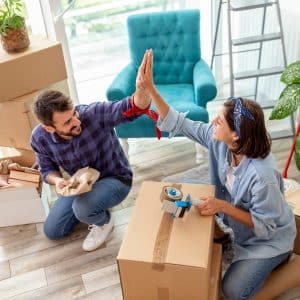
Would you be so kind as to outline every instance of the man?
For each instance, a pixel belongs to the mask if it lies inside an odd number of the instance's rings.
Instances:
[[[80,195],[66,197],[60,196],[50,211],[44,225],[44,232],[49,239],[58,239],[68,235],[79,221],[90,225],[90,231],[83,243],[83,250],[88,251],[95,250],[103,243],[113,228],[113,221],[110,214],[109,209],[124,200],[130,190],[132,182],[132,172],[126,157],[115,134],[114,127],[120,123],[134,120],[139,114],[137,113],[130,117],[125,112],[134,109],[135,112],[147,110],[150,105],[150,98],[140,87],[134,94],[134,97],[129,97],[117,102],[98,102],[87,105],[78,105],[74,107],[70,98],[57,91],[44,91],[38,96],[34,105],[34,111],[41,124],[34,129],[31,138],[31,145],[37,155],[39,168],[44,182],[55,185],[57,192],[67,186],[69,182],[63,178],[59,168],[63,168],[68,174],[72,175],[78,170],[87,166],[100,171],[100,178],[95,183],[91,191]]]

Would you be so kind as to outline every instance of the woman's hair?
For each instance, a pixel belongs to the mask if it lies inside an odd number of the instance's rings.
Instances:
[[[238,99],[240,99],[240,103],[242,107],[242,111],[250,112],[250,117],[242,113],[238,115],[240,118],[239,131],[239,139],[235,143],[235,148],[231,151],[236,154],[243,154],[248,157],[255,158],[264,158],[270,153],[271,147],[271,140],[265,126],[264,115],[263,111],[259,104],[251,100],[243,98],[232,98],[224,103],[225,109],[224,115],[226,120],[229,125],[230,129],[237,132],[235,127],[239,122],[236,122],[235,118],[237,117],[234,113]]]
[[[54,112],[64,112],[73,109],[73,104],[71,99],[59,91],[51,90],[47,90],[38,95],[33,106],[34,112],[36,116],[42,124],[50,126],[54,126],[53,121],[53,116]]]

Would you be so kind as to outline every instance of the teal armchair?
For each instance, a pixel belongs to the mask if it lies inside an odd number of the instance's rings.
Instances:
[[[200,42],[200,15],[199,10],[181,10],[177,11],[157,12],[128,16],[127,23],[131,61],[117,76],[109,87],[106,94],[109,101],[117,101],[131,95],[135,90],[135,82],[138,69],[146,49],[153,48],[154,60],[153,77],[157,88],[165,100],[176,110],[180,112],[188,112],[187,117],[193,120],[198,121],[208,122],[209,119],[206,107],[207,102],[215,98],[217,90],[214,77],[209,67],[201,57]],[[121,138],[126,151],[128,152],[128,147],[127,138],[156,137],[155,127],[152,120],[145,116],[143,116],[132,122],[119,125],[116,128],[117,136]],[[162,134],[167,137],[167,132]]]

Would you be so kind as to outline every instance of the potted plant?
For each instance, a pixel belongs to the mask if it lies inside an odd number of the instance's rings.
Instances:
[[[24,49],[28,47],[30,43],[26,26],[24,16],[23,8],[23,4],[21,0],[0,0],[0,33],[2,44],[4,49],[9,52],[14,51],[18,51]]]
[[[278,101],[272,111],[270,118],[269,120],[282,119],[292,114],[297,110],[300,105],[300,60],[295,62],[288,65],[282,74],[280,80],[287,85],[281,93]],[[300,170],[300,119],[298,113],[298,126],[295,135],[294,143],[293,143],[285,169],[283,173],[283,177],[286,178],[287,176],[287,172],[293,152],[295,151],[295,156],[297,168]]]

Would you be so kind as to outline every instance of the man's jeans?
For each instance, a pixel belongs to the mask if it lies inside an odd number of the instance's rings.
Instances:
[[[44,232],[49,239],[58,239],[68,235],[79,221],[88,224],[95,224],[100,226],[109,222],[110,216],[108,209],[119,204],[128,194],[131,187],[112,177],[108,177],[99,180],[94,184],[91,191],[77,196],[63,197],[59,197],[51,209],[44,225]]]
[[[274,269],[287,259],[291,252],[288,252],[272,258],[262,259],[251,259],[238,261],[233,263],[228,269],[224,276],[222,283],[222,288],[224,296],[229,300],[245,300],[255,295],[262,286],[266,279],[269,275],[273,269]]]

